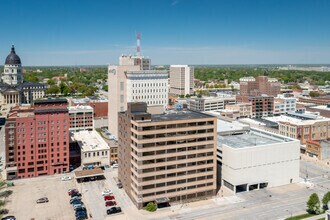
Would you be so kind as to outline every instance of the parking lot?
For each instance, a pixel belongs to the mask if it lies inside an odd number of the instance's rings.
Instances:
[[[15,186],[7,189],[14,191],[7,199],[7,203],[5,208],[9,210],[9,214],[14,216],[18,219],[24,219],[28,220],[32,219],[39,220],[75,220],[75,213],[69,202],[70,198],[67,191],[71,188],[77,188],[82,195],[82,200],[86,207],[90,219],[102,220],[105,219],[127,219],[125,216],[125,210],[132,205],[129,199],[122,189],[118,189],[113,179],[111,180],[113,174],[109,173],[116,173],[117,169],[111,169],[106,170],[105,172],[107,179],[91,181],[90,182],[78,183],[74,179],[67,181],[62,181],[61,176],[73,176],[72,173],[65,175],[57,175],[25,179],[15,180],[14,182]],[[123,208],[123,212],[107,216],[105,202],[102,193],[105,189],[111,189],[114,193],[117,204]],[[50,201],[47,203],[36,204],[36,200],[43,197],[47,197]]]
[[[8,190],[13,190],[13,194],[8,197],[6,207],[9,211],[9,215],[14,215],[18,219],[24,219],[29,220],[34,218],[36,220],[60,220],[67,219],[69,220],[74,219],[74,211],[69,202],[69,197],[66,191],[70,188],[75,187],[74,180],[66,181],[61,181],[61,175],[57,175],[55,176],[51,176],[34,178],[24,179],[14,181],[15,185],[16,186],[8,188]],[[47,197],[49,199],[48,203],[37,204],[36,200],[43,197]]]

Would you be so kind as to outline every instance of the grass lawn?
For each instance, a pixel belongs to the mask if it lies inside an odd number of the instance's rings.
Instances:
[[[298,220],[303,219],[314,216],[316,215],[314,214],[305,213],[305,214],[295,216],[284,219],[287,220]]]

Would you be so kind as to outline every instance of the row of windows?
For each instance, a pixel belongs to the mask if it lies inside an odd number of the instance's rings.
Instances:
[[[163,86],[167,86],[167,83],[133,83],[132,85],[133,89],[135,87],[153,87],[151,86],[156,87],[154,86],[158,87]]]
[[[88,152],[90,153],[84,153],[85,158],[91,157],[106,156],[108,155],[108,151],[96,151],[98,152],[92,152],[94,153]],[[101,152],[101,154],[99,153]]]

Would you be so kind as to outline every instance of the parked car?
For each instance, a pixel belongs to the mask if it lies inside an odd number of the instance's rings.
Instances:
[[[120,213],[122,211],[120,207],[112,207],[108,209],[107,208],[107,213],[108,215],[116,213]]]
[[[35,202],[39,204],[40,203],[44,203],[49,202],[48,198],[46,197],[44,197],[39,199]]]
[[[102,192],[102,196],[108,195],[112,194],[112,191],[107,189]]]
[[[75,201],[81,201],[81,198],[79,197],[75,197],[71,199],[70,200],[70,204],[71,204]]]
[[[76,216],[76,220],[84,220],[88,217],[85,216]]]
[[[110,200],[115,200],[115,197],[112,195],[105,195],[104,198],[105,201]]]
[[[77,191],[73,191],[71,194],[71,198],[78,196],[81,197],[81,194]]]
[[[83,216],[87,217],[87,212],[85,211],[76,211],[75,214],[76,218],[78,216]]]
[[[72,177],[68,176],[64,176],[60,179],[63,181],[68,181],[72,179]]]
[[[110,206],[114,206],[117,205],[116,201],[110,200],[111,201],[106,201],[105,204],[106,207]]]
[[[113,163],[112,168],[118,168],[118,164],[114,164]]]
[[[117,182],[117,187],[121,189],[123,186],[121,182],[119,182],[118,184]]]
[[[1,218],[1,220],[16,220],[16,217],[14,216],[8,216]]]
[[[72,193],[73,192],[77,192],[78,193],[80,192],[76,189],[69,189],[68,192],[69,197]]]
[[[81,208],[85,208],[84,204],[82,202],[81,204],[77,204],[73,205],[74,210],[81,209]]]
[[[75,210],[76,212],[81,211],[86,211],[87,212],[86,208],[83,206],[79,206],[81,207],[77,207]]]

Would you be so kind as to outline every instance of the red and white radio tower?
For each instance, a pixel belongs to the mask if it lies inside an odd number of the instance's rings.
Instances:
[[[141,39],[140,34],[140,32],[138,32],[137,35],[137,55],[140,56],[141,56],[140,40]]]

